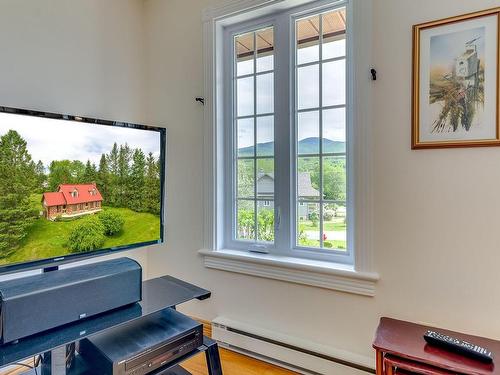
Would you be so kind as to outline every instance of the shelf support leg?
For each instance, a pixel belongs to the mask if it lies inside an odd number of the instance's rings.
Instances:
[[[67,368],[70,367],[71,368],[72,361],[74,358],[74,344],[75,343],[63,346],[44,353],[42,357],[41,372],[42,375],[67,375]]]
[[[215,344],[210,345],[205,352],[206,356],[206,359],[208,370],[209,375],[223,375],[222,369],[219,352],[217,343],[213,343]]]
[[[383,352],[379,350],[377,350],[376,353],[376,375],[384,375],[383,360]]]

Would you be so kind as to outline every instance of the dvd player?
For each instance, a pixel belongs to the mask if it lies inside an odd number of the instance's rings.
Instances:
[[[173,361],[191,352],[203,344],[203,330],[201,324],[172,309],[167,309],[140,319],[108,330],[85,339],[80,342],[79,353],[87,363],[91,364],[90,368],[97,368],[100,375],[140,375],[147,374],[167,365]]]

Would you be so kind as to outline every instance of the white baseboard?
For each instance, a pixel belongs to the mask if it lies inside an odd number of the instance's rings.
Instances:
[[[314,375],[322,374],[329,375],[366,375],[374,372],[374,361],[370,358],[346,351],[329,347],[291,336],[252,326],[223,317],[218,317],[212,321],[212,338],[218,341],[221,346],[303,374]]]

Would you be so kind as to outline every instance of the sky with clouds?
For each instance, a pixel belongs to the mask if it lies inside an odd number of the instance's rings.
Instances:
[[[251,76],[237,79],[237,99],[236,110],[239,116],[252,116],[256,107],[258,115],[274,112],[273,104],[274,98],[273,82],[274,76],[272,72],[266,74],[258,75],[255,84],[257,102],[254,107],[254,78]],[[345,104],[346,100],[345,84],[346,80],[346,74],[345,59],[323,63],[322,72],[322,106],[332,106]],[[318,63],[298,68],[297,82],[298,88],[298,109],[303,110],[319,107],[320,94],[320,76]],[[346,142],[346,121],[345,108],[323,110],[323,137],[335,141]],[[298,114],[298,141],[319,136],[319,111],[307,111]],[[254,142],[254,122],[253,118],[238,119],[238,148],[253,146]],[[274,141],[274,131],[273,116],[256,117],[257,143],[265,143]],[[323,44],[323,57],[328,58],[339,57],[345,54],[345,40],[338,40],[333,42]],[[319,57],[319,48],[317,44],[309,47],[298,49],[298,64],[317,62]],[[253,73],[253,60],[244,60],[237,63],[237,71],[239,76]],[[272,68],[272,62],[266,62],[263,66]],[[257,58],[257,71],[259,71],[259,60],[264,58]]]
[[[35,162],[41,159],[46,167],[54,160],[81,160],[84,164],[88,160],[98,165],[102,153],[109,153],[115,142],[119,145],[127,143],[132,148],[141,148],[146,154],[152,152],[157,158],[160,153],[160,132],[112,126],[108,126],[28,116],[0,113],[0,137],[12,129],[18,132],[27,143],[28,150]]]
[[[430,49],[431,63],[432,65],[453,66],[455,59],[463,54],[465,50],[466,43],[470,41],[475,40],[474,44],[477,49],[478,56],[480,59],[484,59],[485,45],[485,27],[477,27],[479,28],[474,28],[441,35],[432,36],[430,40]]]

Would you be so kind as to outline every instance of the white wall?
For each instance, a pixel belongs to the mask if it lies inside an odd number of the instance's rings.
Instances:
[[[82,0],[78,1],[56,0],[0,0],[0,105],[49,111],[136,122],[145,122],[144,99],[144,85],[143,0]],[[127,252],[147,267],[146,250]]]
[[[372,355],[371,342],[379,317],[385,315],[425,322],[500,339],[500,326],[496,324],[500,301],[497,286],[500,239],[496,236],[500,221],[500,148],[478,149],[410,151],[411,24],[500,5],[497,0],[458,1],[454,0],[376,0],[374,10],[374,59],[379,75],[374,91],[375,227],[376,266],[381,278],[376,297],[370,298],[225,272],[205,269],[196,251],[202,247],[202,108],[193,98],[203,93],[201,10],[219,0],[0,0],[0,104],[162,125],[168,127],[167,245],[131,253],[145,265],[148,277],[170,274],[213,290],[213,299],[187,304],[184,310],[207,320],[220,315],[365,355]]]
[[[196,250],[202,247],[202,108],[193,98],[203,92],[202,40],[201,17],[202,9],[217,2],[213,0],[146,0],[146,39],[148,43],[148,95],[147,112],[150,123],[167,125],[169,133],[167,198],[168,204],[167,249],[148,253],[149,276],[168,273],[213,290],[213,299],[187,304],[185,311],[208,320],[220,315],[365,355],[372,355],[371,342],[379,317],[384,315],[424,322],[481,335],[500,338],[500,327],[497,323],[500,300],[497,285],[500,260],[500,239],[497,234],[500,226],[500,148],[448,150],[410,151],[411,28],[413,24],[500,5],[498,0],[457,1],[453,0],[376,0],[374,8],[374,61],[379,74],[374,90],[374,111],[373,115],[375,175],[375,230],[376,268],[382,278],[378,285],[376,298],[364,297],[204,268]]]

